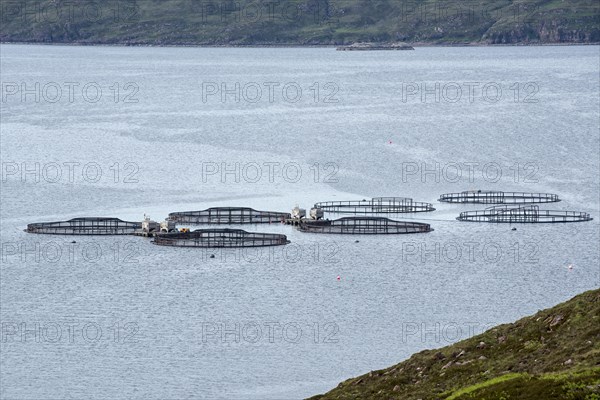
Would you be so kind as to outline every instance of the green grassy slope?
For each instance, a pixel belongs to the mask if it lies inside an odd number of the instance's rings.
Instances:
[[[404,400],[433,399],[463,400],[468,399],[495,399],[600,400],[600,289],[583,293],[564,303],[513,323],[498,326],[482,334],[441,349],[424,351],[395,366],[345,381],[327,394],[313,397],[312,400],[370,399],[400,399]]]
[[[463,1],[439,0],[139,0],[108,0],[101,2],[86,0],[2,0],[0,36],[1,41],[73,43],[205,45],[322,44],[346,44],[358,41],[430,43],[434,44],[495,43],[578,43],[600,42],[600,2],[593,0],[470,0]]]

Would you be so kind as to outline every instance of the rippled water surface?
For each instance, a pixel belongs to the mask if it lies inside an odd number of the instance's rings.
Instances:
[[[424,348],[441,347],[500,323],[512,321],[599,286],[599,47],[420,48],[413,52],[337,52],[332,49],[233,49],[1,46],[2,263],[1,272],[1,396],[7,398],[166,398],[279,399],[300,398],[326,391],[343,379],[396,363]],[[245,229],[284,233],[292,243],[285,247],[247,251],[211,251],[157,247],[146,239],[131,237],[98,238],[34,236],[22,232],[28,223],[88,216],[110,216],[140,221],[145,213],[162,220],[169,212],[230,205],[287,211],[297,204],[309,209],[316,201],[361,199],[379,196],[404,196],[436,204],[435,213],[394,217],[429,221],[436,231],[423,235],[375,237],[305,235],[279,223]],[[436,201],[440,194],[473,189],[558,193],[562,201],[539,208],[590,212],[595,221],[577,224],[519,225],[514,232],[509,225],[459,223],[455,218],[459,212],[484,206],[443,204]]]

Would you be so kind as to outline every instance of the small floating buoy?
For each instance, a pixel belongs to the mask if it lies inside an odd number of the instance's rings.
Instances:
[[[392,140],[389,140],[389,144],[391,145],[392,144]]]
[[[341,278],[338,274],[337,279],[339,282],[341,279]]]
[[[572,270],[574,268],[572,264],[569,264],[567,268],[570,270]]]
[[[216,255],[212,254],[211,253],[210,258],[215,258],[215,256]]]
[[[510,230],[515,231],[518,229],[515,227],[514,227]]]

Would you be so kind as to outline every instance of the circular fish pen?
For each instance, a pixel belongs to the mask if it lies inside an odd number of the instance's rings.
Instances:
[[[348,201],[332,201],[315,203],[314,207],[330,213],[376,214],[412,213],[417,212],[428,212],[436,210],[431,203],[417,202],[410,198],[396,197],[377,197],[370,200]]]
[[[397,221],[381,217],[345,217],[340,219],[330,221],[328,220],[304,220],[299,224],[298,229],[303,232],[329,234],[405,234],[431,232],[433,230],[429,224],[414,222]]]
[[[198,224],[256,224],[281,222],[290,218],[290,214],[286,213],[266,211],[258,211],[251,208],[243,207],[215,207],[200,211],[175,212],[169,214],[169,219],[179,223]]]
[[[509,223],[557,223],[592,221],[592,219],[589,213],[573,211],[545,210],[539,210],[539,206],[524,206],[520,207],[502,206],[495,206],[478,211],[469,211],[461,213],[457,220],[462,221],[476,222]]]
[[[84,218],[77,218],[66,221],[36,223],[28,224],[26,232],[30,233],[41,234],[70,235],[130,235],[142,227],[142,223],[125,221],[115,218],[88,217]]]
[[[474,191],[465,191],[458,193],[452,193],[442,194],[438,200],[439,202],[456,203],[487,204],[521,204],[544,203],[559,202],[560,200],[557,194],[543,193],[509,192],[495,191],[487,191],[478,190]]]
[[[212,248],[228,248],[255,247],[276,246],[290,244],[286,235],[281,234],[250,232],[238,229],[205,229],[188,232],[160,234],[155,237],[153,243],[157,245],[181,247]]]

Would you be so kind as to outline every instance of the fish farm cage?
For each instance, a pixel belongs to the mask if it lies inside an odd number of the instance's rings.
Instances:
[[[326,212],[337,213],[346,213],[363,214],[370,213],[377,214],[390,213],[388,214],[399,213],[430,212],[436,210],[431,203],[415,202],[412,198],[396,197],[378,197],[370,200],[348,201],[332,201],[315,203],[314,207],[322,210]]]
[[[520,204],[543,203],[559,202],[560,200],[557,194],[543,193],[506,192],[498,191],[485,191],[478,190],[474,191],[465,191],[458,193],[452,193],[442,194],[438,201],[450,203],[463,203],[486,204]]]
[[[285,245],[290,243],[286,235],[269,233],[249,232],[238,229],[205,229],[188,232],[160,234],[155,237],[153,243],[157,245],[181,247],[212,248],[260,247]]]
[[[30,233],[41,234],[72,235],[130,235],[142,227],[142,223],[125,221],[115,218],[88,217],[84,218],[77,218],[66,221],[38,223],[28,224],[26,232]]]
[[[460,221],[479,222],[516,223],[555,223],[576,222],[591,221],[592,219],[589,213],[572,211],[546,210],[539,210],[539,206],[529,205],[520,207],[500,206],[489,207],[484,210],[462,212],[456,219]]]
[[[340,219],[330,221],[328,220],[304,220],[299,224],[298,229],[303,232],[330,234],[405,234],[429,232],[433,231],[430,225],[425,223],[397,221],[381,217],[345,217]]]
[[[289,213],[274,212],[268,211],[258,211],[251,208],[241,207],[215,207],[200,211],[175,212],[169,214],[169,219],[179,223],[200,224],[254,224],[282,222],[291,217]]]

